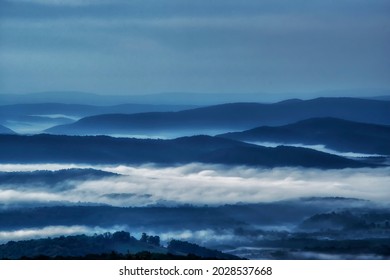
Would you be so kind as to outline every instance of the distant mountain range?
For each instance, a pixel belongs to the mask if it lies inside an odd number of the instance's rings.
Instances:
[[[273,142],[285,144],[298,144],[315,145],[322,144],[329,148],[340,151],[390,155],[390,126],[384,125],[378,125],[354,122],[333,118],[314,118],[287,125],[274,127],[264,126],[240,132],[222,134],[218,136],[241,141],[256,142]]]
[[[264,102],[264,98],[269,101],[270,98],[275,101],[274,95],[270,94],[249,93],[245,94],[203,93],[179,92],[166,93],[146,94],[136,94],[120,95],[110,94],[102,95],[91,93],[71,91],[56,91],[52,92],[41,92],[26,94],[0,94],[0,105],[25,104],[48,103],[57,103],[74,104],[93,105],[108,106],[132,103],[150,105],[189,105],[204,106],[224,103],[245,101],[246,102]],[[275,99],[280,101],[280,98]]]
[[[107,106],[101,106],[77,104],[59,103],[39,103],[35,104],[17,104],[0,106],[0,118],[4,118],[10,116],[29,116],[62,115],[77,117],[82,117],[94,115],[113,113],[132,114],[132,113],[149,112],[177,111],[194,108],[196,106],[178,105],[165,105],[131,104],[126,104]]]
[[[106,163],[137,164],[152,163],[174,165],[194,162],[239,165],[247,165],[268,167],[289,166],[295,166],[325,168],[339,168],[373,166],[368,164],[325,153],[303,148],[281,146],[274,148],[268,148],[227,139],[207,136],[196,136],[179,138],[171,140],[138,139],[130,138],[115,138],[104,136],[60,136],[43,134],[31,136],[11,135],[0,135],[0,163],[83,163],[102,164]]]
[[[96,234],[92,236],[83,235],[63,236],[54,238],[50,238],[10,242],[0,245],[0,259],[103,259],[195,259],[241,259],[231,254],[226,254],[216,250],[212,250],[192,243],[176,240],[171,240],[166,247],[160,246],[160,236],[149,236],[145,234],[143,239],[138,240],[127,232],[121,231],[112,233]]]
[[[130,114],[144,112],[163,112],[178,111],[193,108],[196,106],[176,105],[153,105],[131,104],[126,104],[111,106],[100,106],[76,104],[50,103],[38,103],[36,104],[17,104],[0,106],[0,124],[14,128],[18,133],[31,133],[33,134],[40,133],[45,129],[53,126],[72,123],[77,120],[83,117],[95,115],[113,113]]]
[[[263,125],[284,125],[311,118],[333,117],[352,121],[370,123],[390,125],[390,101],[369,100],[352,98],[318,98],[310,100],[289,100],[272,104],[246,103],[235,103],[204,107],[176,112],[143,113],[135,114],[112,114],[87,117],[71,124],[56,126],[46,130],[46,132],[56,134],[79,135],[126,134],[148,134],[188,131],[194,133],[208,133],[204,130],[217,132],[249,129]]]
[[[245,204],[241,203],[233,205],[225,204],[218,206],[204,206],[178,205],[174,207],[151,205],[147,207],[114,207],[105,205],[75,206],[64,206],[36,207],[26,210],[22,208],[0,208],[0,231],[22,228],[34,228],[52,226],[61,226],[84,225],[90,227],[112,228],[116,225],[123,225],[130,224],[135,230],[141,228],[168,229],[175,232],[185,229],[197,231],[205,228],[220,229],[237,228],[241,226],[248,226],[258,228],[262,226],[268,226],[282,224],[293,224],[300,223],[305,219],[319,213],[329,213],[336,209],[349,209],[371,207],[376,206],[370,202],[345,198],[316,197],[310,198],[251,204]],[[386,207],[389,216],[390,210]],[[381,219],[386,220],[387,216]]]
[[[284,96],[295,96],[296,98],[307,99],[312,98],[312,96],[341,97],[339,96],[350,97],[356,97],[368,99],[374,99],[389,100],[390,90],[380,89],[353,89],[349,90],[335,90],[321,91],[309,93],[268,93],[264,92],[250,93],[207,93],[185,92],[171,92],[151,94],[133,94],[120,95],[107,93],[103,95],[85,92],[69,91],[60,91],[40,92],[24,94],[0,94],[0,105],[43,103],[61,103],[70,104],[101,105],[106,106],[130,103],[156,105],[190,105],[205,106],[225,103],[246,102],[257,102],[264,103],[277,102],[287,98]]]

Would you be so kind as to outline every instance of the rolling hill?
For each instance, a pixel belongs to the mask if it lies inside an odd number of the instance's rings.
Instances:
[[[184,259],[190,255],[196,259],[241,259],[231,254],[226,254],[216,250],[212,250],[192,243],[176,240],[171,240],[166,247],[160,246],[160,236],[149,236],[145,234],[145,238],[138,240],[128,232],[120,231],[112,233],[96,234],[92,236],[83,235],[61,236],[62,237],[36,239],[20,241],[12,241],[5,244],[0,244],[0,259],[102,259]]]
[[[134,114],[112,114],[87,117],[71,124],[55,126],[44,132],[55,134],[82,135],[127,134],[150,134],[184,131],[193,132],[189,134],[204,133],[203,130],[226,132],[234,130],[242,130],[249,129],[263,125],[284,125],[311,118],[333,117],[352,121],[390,125],[390,101],[369,100],[352,98],[319,98],[310,100],[289,100],[272,104],[248,103],[237,103],[225,104],[175,112],[144,113]]]
[[[38,103],[36,104],[16,104],[0,106],[0,124],[8,126],[20,133],[36,134],[41,132],[45,129],[58,125],[70,124],[81,118],[94,115],[119,113],[124,114],[130,114],[144,112],[157,112],[176,111],[193,108],[196,106],[176,105],[153,105],[131,104],[126,104],[110,106],[98,106],[78,104],[52,103]]]
[[[303,148],[281,146],[274,148],[268,148],[227,139],[207,136],[196,136],[179,138],[170,140],[123,138],[114,138],[106,136],[62,136],[42,134],[30,136],[12,135],[0,135],[0,163],[80,163],[103,164],[107,163],[134,164],[154,163],[171,165],[195,162],[238,165],[250,165],[267,167],[288,166],[297,166],[323,168],[338,168],[372,166],[364,163],[325,153]]]
[[[99,94],[76,91],[58,91],[36,92],[24,94],[12,94],[0,93],[0,105],[5,105],[26,103],[30,104],[41,103],[64,103],[94,105],[114,105],[130,103],[141,104],[180,105],[189,105],[204,106],[215,105],[223,103],[248,102],[267,102],[267,103],[280,101],[286,94],[299,98],[306,99],[311,96],[344,97],[359,97],[367,99],[381,99],[390,95],[390,91],[385,89],[347,89],[343,90],[326,90],[307,93],[299,92],[291,93],[274,93],[266,92],[244,93],[225,93],[221,92],[217,93],[181,92],[168,92],[145,94],[129,93],[118,95],[107,92],[106,94]]]
[[[348,121],[334,118],[314,118],[283,126],[272,127],[268,126],[264,126],[240,132],[222,134],[218,136],[241,141],[273,142],[287,144],[296,144],[315,145],[322,144],[329,148],[340,151],[390,155],[390,126],[382,125],[378,125]]]

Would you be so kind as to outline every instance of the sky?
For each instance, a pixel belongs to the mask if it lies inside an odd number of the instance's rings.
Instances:
[[[330,90],[359,89],[390,89],[390,2],[386,0],[294,0],[142,0],[0,0],[0,93],[25,93],[45,91],[82,91],[103,94],[145,94],[167,92],[232,93],[284,93],[299,92],[314,92]]]

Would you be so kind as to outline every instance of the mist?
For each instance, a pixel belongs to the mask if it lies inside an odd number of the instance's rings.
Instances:
[[[56,237],[64,235],[75,235],[84,234],[91,235],[95,233],[99,234],[107,232],[119,231],[127,228],[123,226],[116,226],[108,228],[95,227],[91,227],[80,225],[75,225],[73,226],[48,226],[40,228],[24,228],[16,230],[0,231],[0,244],[10,241],[26,240],[31,239],[36,239],[44,237]]]
[[[228,204],[270,202],[307,197],[346,197],[370,200],[374,202],[385,203],[390,200],[390,192],[388,185],[390,178],[390,167],[331,170],[327,170],[300,168],[281,168],[265,169],[242,166],[235,167],[220,165],[194,163],[181,166],[165,167],[154,165],[127,166],[123,165],[115,166],[97,166],[70,164],[38,164],[26,165],[12,164],[0,165],[0,171],[7,172],[43,170],[58,170],[74,168],[93,168],[122,175],[89,180],[66,180],[56,184],[56,186],[42,184],[34,185],[22,184],[16,185],[0,183],[0,204],[9,206],[26,203],[93,203],[124,207],[133,206],[140,206],[163,205],[169,206],[186,204],[199,205],[219,205]]]

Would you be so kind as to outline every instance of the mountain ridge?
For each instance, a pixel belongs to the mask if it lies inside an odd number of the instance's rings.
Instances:
[[[308,93],[297,92],[293,93],[269,93],[265,92],[243,93],[228,93],[224,92],[216,93],[184,92],[166,92],[142,94],[98,94],[89,92],[75,91],[55,91],[37,92],[21,94],[8,94],[4,93],[0,94],[0,105],[21,103],[25,102],[29,103],[54,102],[77,103],[95,105],[115,105],[125,103],[131,103],[177,105],[190,105],[205,106],[214,105],[222,103],[229,103],[242,101],[247,102],[253,102],[268,103],[282,101],[286,95],[308,100],[314,96],[325,96],[329,97],[342,96],[369,99],[374,99],[378,97],[390,95],[390,90],[382,89],[350,89],[348,90],[337,90],[315,91]]]
[[[100,164],[111,163],[138,164],[153,163],[167,165],[183,164],[195,162],[236,165],[247,165],[268,167],[289,166],[297,166],[321,168],[373,167],[378,165],[368,164],[325,153],[304,148],[290,147],[283,147],[269,148],[245,143],[224,138],[205,136],[199,136],[185,137],[168,140],[154,139],[116,138],[105,136],[63,136],[42,134],[33,136],[11,135],[0,135],[0,151],[1,156],[0,163],[87,163]]]
[[[56,126],[45,130],[46,133],[76,135],[92,135],[121,133],[136,134],[149,134],[156,131],[165,132],[177,130],[194,130],[196,134],[198,130],[220,130],[225,131],[250,129],[262,125],[283,125],[310,118],[330,117],[339,118],[351,121],[390,125],[390,101],[369,100],[352,98],[318,98],[312,100],[275,103],[271,104],[249,103],[229,103],[174,112],[142,113],[134,114],[115,114],[101,115],[84,118],[71,124]]]
[[[341,119],[340,118],[313,118],[282,126],[263,126],[240,132],[233,132],[217,135],[221,137],[242,141],[274,142],[288,145],[289,144],[324,145],[329,148],[339,151],[390,155],[390,126],[386,125],[370,124],[366,123],[354,122]]]

